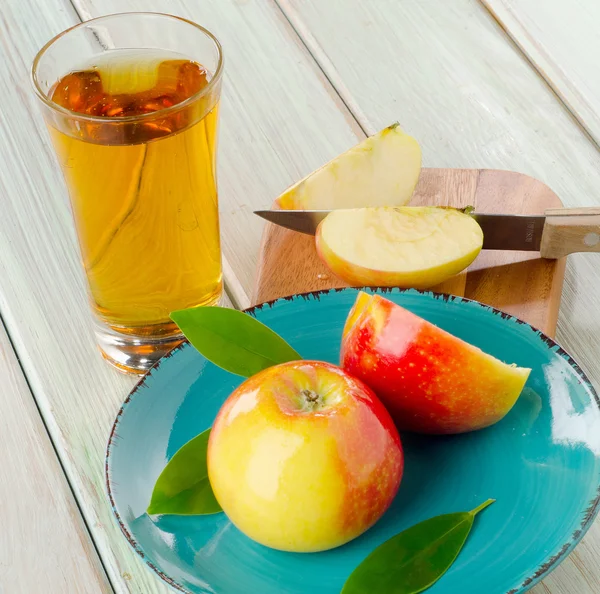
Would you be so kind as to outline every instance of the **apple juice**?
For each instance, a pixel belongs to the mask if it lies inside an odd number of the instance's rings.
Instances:
[[[208,85],[211,76],[203,66],[175,53],[150,50],[112,50],[96,61],[64,76],[52,88],[49,95],[53,101],[70,112],[67,117],[56,116],[48,125],[68,187],[93,306],[100,319],[126,333],[157,335],[171,333],[174,326],[168,317],[172,310],[217,303],[221,295],[222,283],[215,161],[218,112],[218,94],[196,95]]]

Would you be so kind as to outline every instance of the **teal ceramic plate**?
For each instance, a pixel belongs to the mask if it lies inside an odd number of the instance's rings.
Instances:
[[[116,420],[108,445],[107,476],[109,494],[118,522],[132,546],[161,578],[183,592],[230,594],[338,594],[349,574],[377,545],[407,527],[437,514],[469,510],[491,497],[498,501],[478,517],[471,537],[453,567],[427,594],[515,594],[525,592],[564,559],[584,534],[598,511],[600,476],[600,406],[594,390],[575,362],[554,342],[521,321],[475,302],[436,294],[393,290],[386,297],[501,359],[533,368],[526,388],[510,414],[494,427],[464,435],[437,438],[403,435],[406,458],[406,472],[393,506],[373,528],[351,543],[329,552],[310,554],[293,554],[270,550],[243,536],[223,514],[197,517],[164,516],[150,519],[145,513],[156,480],[168,460],[187,441],[211,425],[222,402],[242,380],[210,364],[187,342],[158,363],[130,394]],[[304,357],[337,363],[341,331],[357,291],[350,289],[290,297],[252,310],[253,315],[287,339]]]

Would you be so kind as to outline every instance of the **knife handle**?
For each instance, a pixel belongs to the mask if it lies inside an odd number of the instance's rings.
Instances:
[[[578,252],[600,252],[600,208],[591,207],[589,208],[551,209],[545,211],[546,219],[542,235],[540,253],[543,258],[557,259]]]

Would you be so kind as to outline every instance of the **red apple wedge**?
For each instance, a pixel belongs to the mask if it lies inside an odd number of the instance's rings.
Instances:
[[[467,432],[487,427],[501,420],[515,404],[528,378],[530,370],[506,364],[386,299],[360,292],[347,320],[343,334],[341,350],[341,365],[347,372],[363,381],[372,388],[387,408],[399,429],[430,434],[447,434]]]

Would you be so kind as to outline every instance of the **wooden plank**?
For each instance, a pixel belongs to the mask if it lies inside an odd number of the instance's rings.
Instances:
[[[143,563],[120,533],[106,499],[104,481],[104,453],[112,421],[135,379],[119,374],[104,363],[96,349],[66,191],[28,79],[28,70],[37,50],[54,35],[77,22],[78,17],[66,0],[29,1],[5,0],[0,18],[0,81],[4,90],[0,115],[0,209],[0,308],[40,409],[116,593],[157,594],[170,591]],[[243,306],[251,283],[262,224],[249,213],[258,204],[266,205],[290,183],[356,142],[359,132],[346,112],[340,111],[339,101],[300,43],[289,43],[291,29],[273,5],[214,0],[190,12],[169,2],[106,2],[101,6],[104,13],[139,9],[178,12],[206,23],[225,39],[228,76],[225,87],[220,172],[222,231],[226,255],[233,255],[225,265],[230,293]],[[233,287],[229,281],[237,274],[243,282]]]
[[[112,591],[45,428],[8,337],[0,319],[0,434],[2,438],[2,471],[0,475],[0,523],[3,527],[0,542],[0,592],[15,594],[44,591],[49,594],[63,594],[67,592],[86,594],[108,593]]]
[[[595,0],[575,0],[568,2],[561,0],[544,0],[543,5],[537,0],[481,0],[501,26],[527,57],[580,123],[589,133],[596,143],[600,145],[600,65],[596,58],[600,45],[600,4]]]
[[[465,272],[431,289],[437,291],[466,296],[503,310],[526,321],[554,337],[564,276],[565,260],[541,259],[539,253],[510,251],[484,250]],[[422,171],[412,202],[416,205],[435,205],[460,207],[472,206],[479,212],[533,214],[560,206],[560,199],[546,186],[533,178],[512,172],[488,170],[426,169]],[[344,282],[334,277],[317,256],[314,238],[272,225],[267,225],[264,235],[253,301],[259,303],[292,294],[346,286]]]

